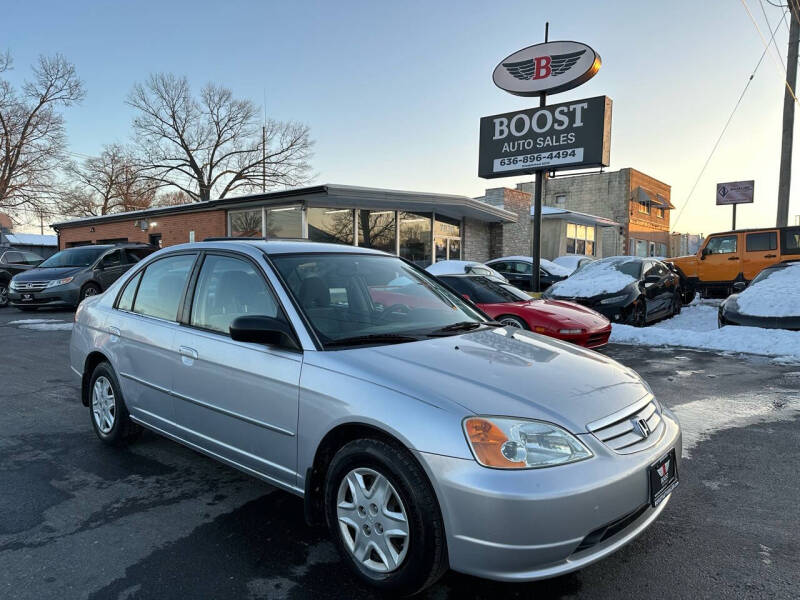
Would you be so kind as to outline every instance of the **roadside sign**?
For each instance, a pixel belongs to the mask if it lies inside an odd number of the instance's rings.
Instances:
[[[717,183],[716,194],[716,205],[731,205],[754,202],[754,179],[748,181],[744,181],[721,183]]]
[[[576,87],[587,81],[597,73],[601,65],[601,58],[592,48],[585,44],[572,41],[555,41],[532,45],[510,55],[499,63],[493,73],[493,82],[500,88],[512,94],[522,96],[537,96],[544,92],[551,93],[562,92]]]
[[[486,178],[505,177],[531,173],[537,170],[563,170],[610,165],[611,99],[605,96],[597,97],[483,117],[480,122],[479,165],[479,177]]]

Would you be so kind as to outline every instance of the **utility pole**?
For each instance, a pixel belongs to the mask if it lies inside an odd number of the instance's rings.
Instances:
[[[778,193],[778,202],[776,226],[788,226],[789,201],[791,182],[791,169],[795,104],[795,96],[798,60],[798,47],[800,39],[800,7],[797,0],[787,0],[791,15],[790,21],[787,61],[787,77],[784,98],[782,129],[781,156]]]

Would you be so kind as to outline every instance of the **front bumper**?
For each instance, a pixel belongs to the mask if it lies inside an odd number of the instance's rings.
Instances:
[[[602,347],[607,345],[611,332],[611,326],[610,324],[605,327],[594,330],[586,331],[580,334],[570,335],[558,334],[554,334],[553,337],[581,346],[592,349]]]
[[[675,447],[680,478],[681,434],[676,418],[665,408],[662,415],[666,425],[657,444],[643,451],[627,455],[616,454],[590,434],[581,435],[581,440],[595,453],[593,458],[569,465],[536,470],[516,471],[483,468],[474,461],[424,453],[418,453],[434,484],[445,521],[450,567],[460,572],[500,581],[527,581],[558,576],[584,567],[612,553],[632,540],[649,526],[665,508],[669,497],[656,508],[650,507],[647,468]]]
[[[18,307],[74,307],[78,305],[79,301],[79,288],[67,284],[65,285],[37,291],[29,292],[25,290],[13,290],[9,288],[8,295],[10,305]],[[25,299],[27,293],[31,296],[30,300]]]

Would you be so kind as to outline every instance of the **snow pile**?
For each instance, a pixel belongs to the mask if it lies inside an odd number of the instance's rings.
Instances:
[[[767,317],[777,317],[800,316],[800,263],[794,263],[784,268],[775,270],[764,279],[756,282],[741,293],[736,300],[738,306],[741,313],[754,316]]]
[[[573,297],[588,298],[599,295],[620,291],[637,280],[630,275],[622,272],[616,268],[624,262],[618,261],[607,261],[601,260],[590,263],[574,273],[565,280],[555,283],[550,289],[550,294],[560,297]]]
[[[649,327],[639,328],[614,323],[612,327],[610,342],[615,343],[655,346],[672,346],[779,357],[781,361],[789,363],[800,361],[800,332],[781,330],[734,326],[717,327],[717,306],[704,303],[693,303],[683,309],[680,315]]]

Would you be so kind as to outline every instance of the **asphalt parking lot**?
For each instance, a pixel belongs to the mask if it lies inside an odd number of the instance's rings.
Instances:
[[[95,438],[67,361],[70,313],[25,313],[3,308],[0,313],[0,597],[5,599],[80,598],[352,598],[373,596],[350,577],[323,531],[305,526],[301,500],[148,432],[128,450],[110,450]],[[607,559],[577,573],[532,584],[500,584],[451,573],[427,593],[429,598],[500,597],[574,598],[797,598],[800,587],[800,479],[800,365],[780,365],[768,360],[675,349],[610,346],[605,353],[638,370],[663,403],[675,409],[682,423],[689,458],[682,463],[681,483],[661,518],[633,543]],[[30,319],[54,319],[49,323],[12,323]]]

